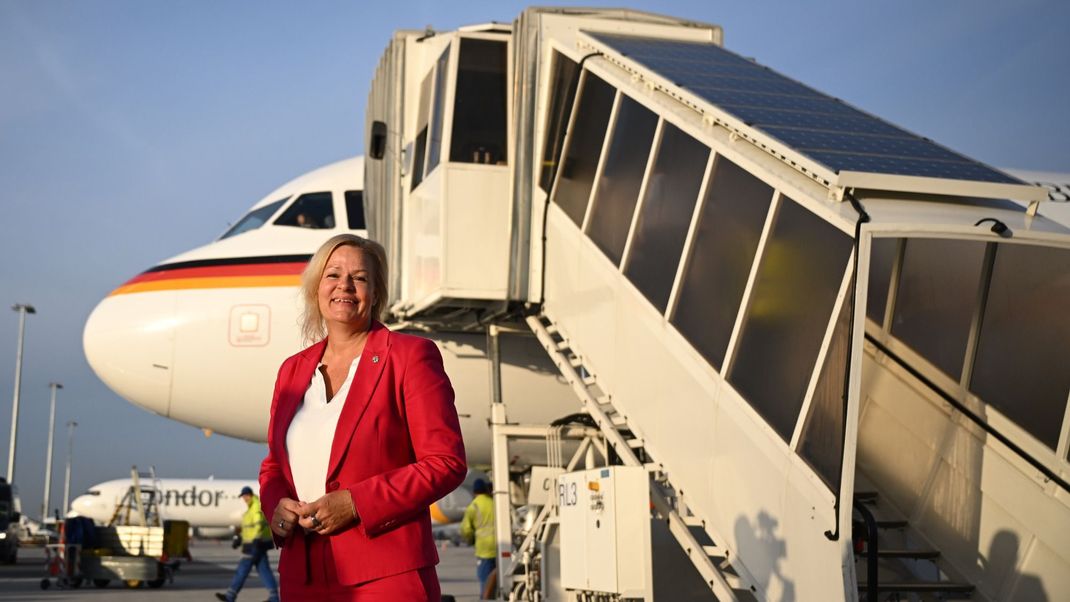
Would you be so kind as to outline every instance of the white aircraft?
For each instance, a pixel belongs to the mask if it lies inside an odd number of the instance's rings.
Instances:
[[[92,311],[84,330],[84,349],[90,366],[109,387],[130,402],[162,416],[233,437],[264,442],[275,375],[282,360],[303,348],[299,333],[299,274],[314,251],[329,237],[344,231],[366,236],[362,197],[363,157],[336,162],[296,178],[267,195],[215,241],[162,262],[120,285]],[[426,333],[438,343],[457,396],[456,402],[470,465],[489,464],[491,441],[489,425],[490,379],[483,333]],[[510,420],[543,423],[576,410],[576,401],[533,336],[502,338],[502,388],[510,402]]]
[[[1039,213],[1070,228],[1070,174],[1052,172],[1015,169],[1005,169],[1006,172],[1027,182],[1041,186],[1047,189],[1049,193],[1049,202],[1042,204]]]
[[[162,478],[154,480],[147,479],[139,483],[142,491],[155,490],[161,520],[186,520],[200,537],[224,537],[233,533],[233,528],[240,526],[242,517],[247,507],[239,494],[243,487],[248,486],[257,492],[260,485],[254,480],[214,479],[183,479]],[[117,508],[134,485],[131,477],[106,481],[93,486],[72,501],[69,515],[89,517],[99,524],[109,524]],[[457,523],[463,516],[464,510],[474,497],[471,492],[472,482],[484,474],[471,470],[463,485],[431,506],[431,519],[436,529]]]
[[[247,507],[238,494],[245,485],[257,491],[259,487],[257,481],[224,479],[162,479],[146,480],[140,483],[142,491],[156,490],[161,520],[185,520],[200,533],[210,536],[231,534],[233,527],[241,525],[241,518]],[[110,480],[92,486],[83,494],[74,499],[71,504],[71,514],[92,518],[96,523],[107,524],[112,520],[117,507],[133,486],[132,478]]]

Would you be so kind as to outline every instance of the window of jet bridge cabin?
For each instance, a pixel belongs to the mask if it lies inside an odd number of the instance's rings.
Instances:
[[[450,161],[454,162],[504,165],[507,161],[507,118],[508,68],[507,43],[503,41],[469,38],[461,38],[454,104],[453,126],[451,138]]]

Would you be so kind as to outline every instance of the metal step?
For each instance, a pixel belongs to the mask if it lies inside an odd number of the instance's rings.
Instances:
[[[903,529],[908,527],[909,523],[904,520],[877,520],[877,527],[880,529],[886,529],[890,530],[895,529]]]
[[[877,502],[879,498],[879,494],[874,491],[865,491],[861,492],[856,492],[854,495],[854,500],[861,503],[872,504]]]
[[[890,582],[888,583],[878,583],[877,588],[880,593],[904,592],[923,593],[949,593],[968,594],[973,592],[975,588],[971,585],[966,583],[950,582]],[[859,591],[864,591],[868,590],[868,584],[859,582],[858,587]]]
[[[924,560],[935,560],[939,558],[941,554],[936,550],[895,549],[878,549],[878,557],[883,558],[900,558]]]

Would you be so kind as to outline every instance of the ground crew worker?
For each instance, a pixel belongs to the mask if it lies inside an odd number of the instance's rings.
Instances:
[[[489,598],[486,591],[488,579],[496,570],[496,541],[494,509],[490,486],[484,479],[476,479],[473,484],[473,492],[476,496],[466,509],[461,525],[461,537],[468,543],[475,545],[475,555],[478,561],[477,568],[477,575],[480,585],[480,599],[494,599],[493,592]]]
[[[262,512],[260,499],[254,494],[251,487],[245,485],[239,495],[247,505],[247,509],[242,518],[240,540],[236,539],[236,546],[242,546],[242,556],[231,584],[227,592],[214,594],[219,601],[234,602],[253,566],[256,566],[258,574],[269,595],[268,602],[279,602],[278,587],[270,565],[267,553],[273,546],[272,534],[266,519]]]

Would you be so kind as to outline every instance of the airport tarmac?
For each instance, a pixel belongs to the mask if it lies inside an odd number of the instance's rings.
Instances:
[[[129,589],[115,582],[104,588],[96,588],[90,583],[76,589],[60,589],[53,583],[49,589],[42,591],[40,584],[45,575],[45,553],[43,547],[20,547],[17,565],[0,565],[0,601],[62,602],[72,600],[118,600],[126,602],[145,601],[161,602],[194,600],[215,601],[214,593],[226,591],[239,559],[239,553],[223,541],[198,541],[192,543],[191,551],[194,561],[185,563],[175,574],[173,582],[156,589],[144,587]],[[438,570],[443,594],[453,595],[458,602],[478,601],[478,583],[475,577],[475,562],[472,548],[448,545],[439,549],[441,561]],[[238,600],[254,602],[266,601],[267,595],[253,570]],[[271,552],[272,567],[277,570],[278,552]]]

